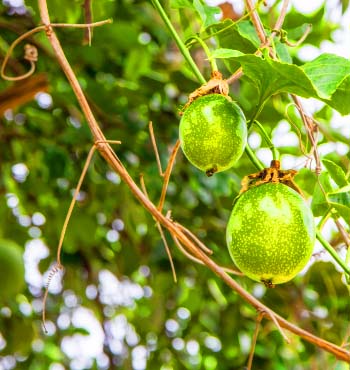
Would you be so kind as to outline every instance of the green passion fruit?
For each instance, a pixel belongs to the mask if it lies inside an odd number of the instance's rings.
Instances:
[[[15,243],[13,241],[1,239],[0,242],[0,280],[1,284],[0,295],[0,301],[9,299],[15,296],[16,294],[21,292],[23,288],[25,283],[24,278],[24,264],[22,256],[22,249]]]
[[[237,198],[235,203],[227,226],[226,235],[227,243],[230,254],[235,264],[245,275],[254,280],[263,282],[266,286],[271,286],[289,281],[304,268],[311,256],[315,240],[315,227],[312,212],[298,193],[286,185],[279,183],[266,183],[249,189]]]
[[[247,139],[247,130],[245,117],[239,106],[222,95],[218,94],[211,94],[200,97],[193,101],[185,111],[180,121],[179,134],[182,150],[189,161],[196,167],[205,172],[209,177],[216,172],[223,171],[233,166],[243,153]]]

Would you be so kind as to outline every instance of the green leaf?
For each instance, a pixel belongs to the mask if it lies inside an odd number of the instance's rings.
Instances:
[[[287,46],[279,40],[277,39],[273,42],[275,43],[275,47],[277,54],[278,58],[279,56],[280,61],[291,64],[293,63],[292,57],[291,57]]]
[[[224,48],[218,48],[220,49],[216,49],[212,54],[212,57],[215,58],[222,58],[220,59],[233,58],[239,56],[244,55],[243,53],[237,50],[230,49]]]
[[[328,198],[330,202],[334,203],[338,203],[350,208],[350,185],[348,185],[346,186],[341,188],[328,194]]]
[[[202,21],[202,29],[206,28],[211,25],[219,22],[219,21],[216,17],[216,15],[220,14],[221,12],[220,8],[207,5],[200,0],[193,0],[193,4]]]
[[[326,101],[326,103],[330,105],[332,107],[337,110],[342,114],[345,115],[350,113],[350,103],[349,105],[350,97],[350,76],[348,76],[342,83],[335,92],[332,96],[332,100],[330,101]]]
[[[327,169],[331,177],[339,187],[343,187],[348,185],[348,182],[345,174],[342,168],[338,165],[332,161],[327,159],[323,159],[322,162]]]
[[[331,54],[323,54],[311,62],[304,64],[301,68],[305,73],[316,88],[318,92],[319,97],[325,99],[330,99],[330,98],[340,85],[350,74],[350,61],[344,58]]]
[[[314,193],[312,201],[311,206],[312,211],[315,217],[322,216],[327,212],[330,207],[329,203],[325,196],[325,192],[327,194],[333,191],[331,183],[331,178],[328,172],[322,172],[319,177],[319,182],[317,182],[315,186]]]
[[[205,30],[205,34],[209,37],[215,36],[217,40],[219,47],[224,48],[233,49],[237,49],[244,53],[254,53],[258,47],[259,47],[260,43],[253,26],[249,21],[243,21],[236,23],[230,19],[227,19],[209,27]]]
[[[263,58],[253,55],[246,55],[233,58],[241,64],[244,74],[248,77],[258,90],[261,103],[266,100],[270,96],[280,92],[290,92],[301,96],[308,97],[317,96],[317,92],[311,82],[304,73],[298,66],[286,63],[274,61],[270,58],[263,59]]]
[[[252,23],[249,21],[241,21],[236,24],[236,28],[238,32],[241,36],[247,40],[248,40],[257,48],[261,47],[260,46],[261,42]]]
[[[301,67],[288,63],[275,61],[268,57],[260,57],[248,54],[247,55],[232,57],[232,59],[240,63],[244,73],[251,81],[258,90],[261,104],[270,96],[282,92],[292,93],[307,98],[311,97],[322,100],[343,114],[350,113],[350,104],[348,104],[350,97],[350,61],[332,54],[325,54],[308,63]],[[334,94],[335,98],[331,99]]]

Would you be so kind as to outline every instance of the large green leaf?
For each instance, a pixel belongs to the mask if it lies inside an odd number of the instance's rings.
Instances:
[[[215,36],[218,41],[220,48],[224,48],[233,49],[233,47],[244,53],[254,53],[259,46],[260,42],[253,25],[248,21],[241,21],[237,23],[229,19],[225,19],[225,20],[218,23],[207,28],[202,36],[203,38]]]
[[[261,42],[252,23],[249,21],[241,21],[237,23],[236,24],[236,28],[238,32],[241,36],[247,40],[248,40],[257,48],[260,46]]]
[[[245,75],[247,76],[258,90],[261,104],[269,97],[280,92],[285,92],[292,93],[307,98],[313,97],[324,101],[342,114],[346,114],[350,113],[350,104],[345,103],[350,100],[350,89],[347,88],[350,83],[350,61],[344,58],[330,54],[324,54],[312,61],[300,67],[293,64],[273,60],[267,56],[261,57],[254,55],[239,55],[232,52],[232,56],[227,56],[238,62],[241,66]]]
[[[333,94],[344,80],[350,75],[350,61],[344,58],[331,54],[323,54],[314,60],[303,65],[301,68],[305,73],[316,88],[319,97],[328,100]]]
[[[281,92],[289,92],[306,97],[317,97],[318,94],[310,80],[302,70],[300,67],[292,64],[275,61],[268,57],[263,58],[255,55],[244,55],[233,58],[241,64],[244,73],[257,88],[260,96],[260,101],[262,102],[272,95]]]

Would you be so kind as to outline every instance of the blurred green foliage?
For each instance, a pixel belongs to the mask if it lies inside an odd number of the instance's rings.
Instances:
[[[76,185],[92,142],[91,135],[69,84],[55,59],[44,33],[38,33],[29,40],[38,47],[37,73],[44,73],[48,81],[48,95],[40,94],[24,104],[14,104],[4,112],[0,125],[0,238],[14,241],[21,246],[25,262],[27,287],[19,294],[0,302],[0,368],[35,370],[88,369],[243,369],[247,362],[257,314],[254,310],[203,266],[196,265],[178,251],[167,234],[179,281],[174,284],[166,253],[153,219],[136,201],[129,190],[96,153],[92,160],[66,234],[62,256],[65,269],[61,288],[59,272],[53,277],[47,307],[47,336],[43,332],[41,324],[42,295],[55,255],[61,229]],[[92,2],[94,21],[112,18],[114,23],[92,29],[92,46],[83,45],[84,29],[58,28],[56,32],[107,139],[123,141],[114,150],[136,181],[142,172],[151,199],[157,203],[162,185],[148,131],[148,123],[152,120],[163,167],[178,136],[179,113],[188,95],[199,86],[150,1],[137,0],[101,0]],[[258,119],[281,153],[282,161],[300,169],[305,162],[304,151],[310,149],[297,111],[291,107],[284,78],[290,70],[303,71],[298,48],[288,48],[277,36],[274,43],[281,62],[273,62],[252,56],[260,44],[249,18],[237,23],[229,19],[219,22],[215,16],[218,10],[199,1],[178,0],[164,3],[165,8],[206,78],[210,76],[210,67],[201,49],[190,37],[197,33],[213,49],[217,47],[241,51],[246,56],[217,60],[220,68],[226,78],[239,67],[262,65],[259,76],[252,70],[231,86],[230,93],[250,119],[256,114],[259,102],[266,101]],[[272,309],[299,326],[339,345],[349,341],[349,290],[341,274],[322,250],[316,253],[308,270],[289,283],[270,290],[243,277],[236,278],[240,284]],[[172,217],[193,231],[213,252],[213,259],[223,265],[233,268],[225,243],[225,226],[243,176],[256,171],[247,156],[243,156],[234,168],[209,178],[189,164],[179,151],[169,187],[164,209],[172,211]],[[348,232],[349,190],[349,116],[343,118],[326,103],[319,103],[314,110],[321,132],[319,142],[325,170],[319,179],[309,169],[301,169],[296,179],[311,203],[315,215],[324,219],[331,244],[344,256],[343,242],[331,219],[338,218]],[[286,344],[273,323],[263,320],[253,361],[256,369],[275,369],[348,368],[332,356],[288,333],[292,345]],[[310,22],[313,28],[305,43],[317,48],[325,41],[332,42],[340,24],[330,20],[324,5],[311,14],[302,14],[292,7],[286,17],[284,28],[289,41],[298,41]],[[0,8],[0,54],[3,58],[10,44],[20,35],[41,23],[36,1],[27,0],[24,14],[4,1]],[[48,2],[52,22],[84,23],[83,1],[54,0]],[[345,70],[328,95],[303,94],[322,98],[343,113],[349,110],[349,78]],[[250,141],[259,158],[268,166],[272,156],[258,129],[253,125],[250,131]],[[7,74],[24,73],[29,66],[22,59],[22,42],[10,59]],[[277,0],[269,10],[263,7],[260,14],[269,33],[280,12]],[[0,88],[4,98],[14,83],[0,80]],[[347,11],[349,1],[338,1],[339,13]],[[275,75],[271,84],[272,64],[276,71],[286,70],[283,77]],[[290,75],[291,84],[302,85],[295,75]],[[327,200],[319,186],[332,194]]]

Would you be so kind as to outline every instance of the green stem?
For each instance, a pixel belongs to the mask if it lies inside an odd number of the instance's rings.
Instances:
[[[346,266],[350,269],[350,247],[348,247],[346,255],[345,262]],[[350,285],[350,275],[346,275],[346,279],[348,284]]]
[[[201,84],[207,83],[205,79],[199,70],[197,66],[193,60],[188,50],[176,31],[167,15],[159,1],[160,0],[152,0],[152,2],[154,6],[163,20],[169,31],[174,39],[182,54],[185,59],[188,63],[197,79],[199,80]]]
[[[248,124],[248,129],[249,129],[260,114],[262,111],[267,100],[268,99],[261,99],[259,103],[259,105],[255,112],[250,119],[250,120]]]
[[[344,262],[339,256],[335,250],[323,237],[319,230],[316,230],[316,236],[319,241],[323,246],[329,253],[338,264],[344,271],[347,275],[348,278],[350,275],[350,267],[347,263],[347,261]]]
[[[193,37],[199,42],[199,43],[202,47],[204,51],[207,56],[211,66],[212,72],[217,71],[218,71],[218,69],[215,58],[213,58],[209,49],[207,45],[200,37],[196,36]]]
[[[256,156],[255,154],[249,146],[247,143],[245,150],[245,152],[248,156],[251,161],[256,167],[259,171],[260,170],[264,169],[264,166]]]
[[[278,160],[279,158],[279,153],[277,149],[272,142],[270,138],[267,134],[263,126],[256,120],[255,119],[253,123],[258,127],[262,134],[265,140],[272,152],[273,160]]]

